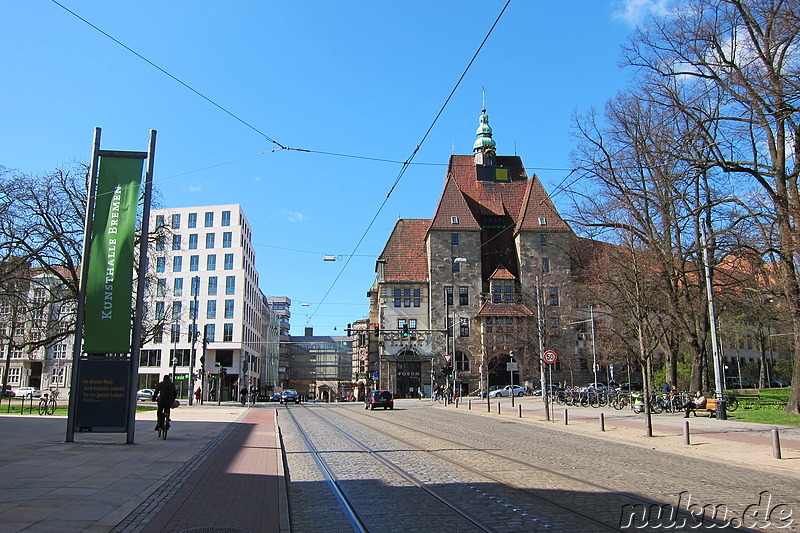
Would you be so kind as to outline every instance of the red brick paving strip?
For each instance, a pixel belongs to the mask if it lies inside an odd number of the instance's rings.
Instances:
[[[254,408],[231,432],[229,436],[195,472],[154,517],[142,531],[146,533],[154,532],[179,532],[187,529],[200,527],[239,528],[255,533],[281,532],[281,520],[287,520],[281,516],[284,491],[284,484],[281,451],[277,433],[276,410],[269,408]],[[288,524],[284,524],[284,531],[288,529]]]

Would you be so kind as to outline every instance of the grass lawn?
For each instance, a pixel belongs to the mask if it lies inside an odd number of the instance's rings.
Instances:
[[[10,411],[8,403],[5,400],[1,406],[0,404],[0,414],[21,414],[21,405],[19,401],[11,401]],[[22,414],[38,414],[38,400],[34,400],[32,412],[30,408],[30,402],[26,400],[24,411]],[[66,402],[60,402],[54,414],[55,415],[68,416],[68,407]],[[156,410],[156,404],[150,405],[137,405],[136,411],[139,412],[152,411]]]
[[[785,388],[761,389],[761,400],[747,401],[749,400],[740,401],[739,408],[737,411],[728,413],[728,419],[740,421],[769,424],[787,425],[800,426],[800,415],[796,414],[785,413],[783,409],[788,401],[790,389]]]

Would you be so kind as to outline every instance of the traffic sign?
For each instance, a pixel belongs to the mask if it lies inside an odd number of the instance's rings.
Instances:
[[[545,351],[543,355],[543,359],[546,363],[551,364],[556,362],[557,360],[557,356],[556,352],[552,350],[547,350],[549,351]]]
[[[443,355],[444,358],[447,364],[449,364],[451,362],[452,356],[453,355]]]

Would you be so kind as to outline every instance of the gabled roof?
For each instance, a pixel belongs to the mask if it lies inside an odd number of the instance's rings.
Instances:
[[[493,303],[489,301],[485,301],[477,315],[485,317],[492,316],[532,316],[533,312],[525,305],[520,303]]]
[[[509,169],[510,182],[479,181],[473,155],[451,155],[448,170],[448,176],[452,176],[467,201],[472,208],[473,215],[503,215],[510,214],[513,218],[519,212],[528,179],[521,160],[518,156],[499,156],[495,158],[497,165]]]
[[[528,186],[520,209],[516,218],[517,226],[515,231],[532,230],[540,232],[553,231],[570,231],[570,227],[561,217],[537,176],[534,175],[532,179],[528,181]],[[546,225],[540,224],[540,219],[546,220]]]
[[[495,270],[489,277],[489,279],[504,279],[513,280],[517,278],[502,265],[499,265]]]
[[[469,207],[465,198],[452,175],[448,175],[445,185],[433,218],[430,225],[430,229],[439,229],[452,230],[456,229],[460,231],[467,230],[480,230],[480,226]],[[458,217],[458,224],[452,224],[452,216]]]
[[[431,219],[399,219],[396,224],[378,261],[384,261],[384,281],[391,283],[422,283],[427,282],[427,259],[425,243],[425,238]]]

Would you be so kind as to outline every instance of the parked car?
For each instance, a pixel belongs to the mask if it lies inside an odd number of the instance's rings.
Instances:
[[[557,392],[565,390],[563,388],[556,385],[549,385],[549,386],[545,388],[552,392]],[[535,396],[541,396],[542,394],[542,389],[535,389],[532,394]]]
[[[273,393],[268,401],[276,402],[280,402],[282,397],[282,394],[278,392],[274,392],[276,393]]]
[[[5,397],[14,397],[15,393],[14,392],[10,386],[6,386],[3,388],[3,392],[2,396]]]
[[[523,387],[518,385],[508,385],[490,392],[489,395],[490,398],[503,397],[510,397],[512,394],[513,389],[513,396],[520,397],[525,396],[525,391]]]
[[[367,396],[365,400],[365,409],[372,410],[378,407],[382,407],[385,409],[393,409],[394,405],[392,393],[390,391],[382,390],[372,390]]]
[[[300,397],[298,392],[294,389],[286,389],[281,393],[280,403],[287,403],[292,402],[298,404],[300,403]]]
[[[34,387],[20,387],[13,391],[15,397],[30,398],[40,398],[42,394],[40,390]]]
[[[622,383],[619,387],[620,390],[624,392],[639,391],[643,391],[643,384],[636,382],[629,383],[625,382],[627,383]]]
[[[151,401],[154,391],[151,389],[142,389],[138,391],[137,392],[137,401]]]
[[[606,384],[602,382],[597,382],[599,383],[589,383],[587,384],[583,387],[581,387],[581,391],[586,391],[593,390],[604,391],[608,389],[608,388]]]

